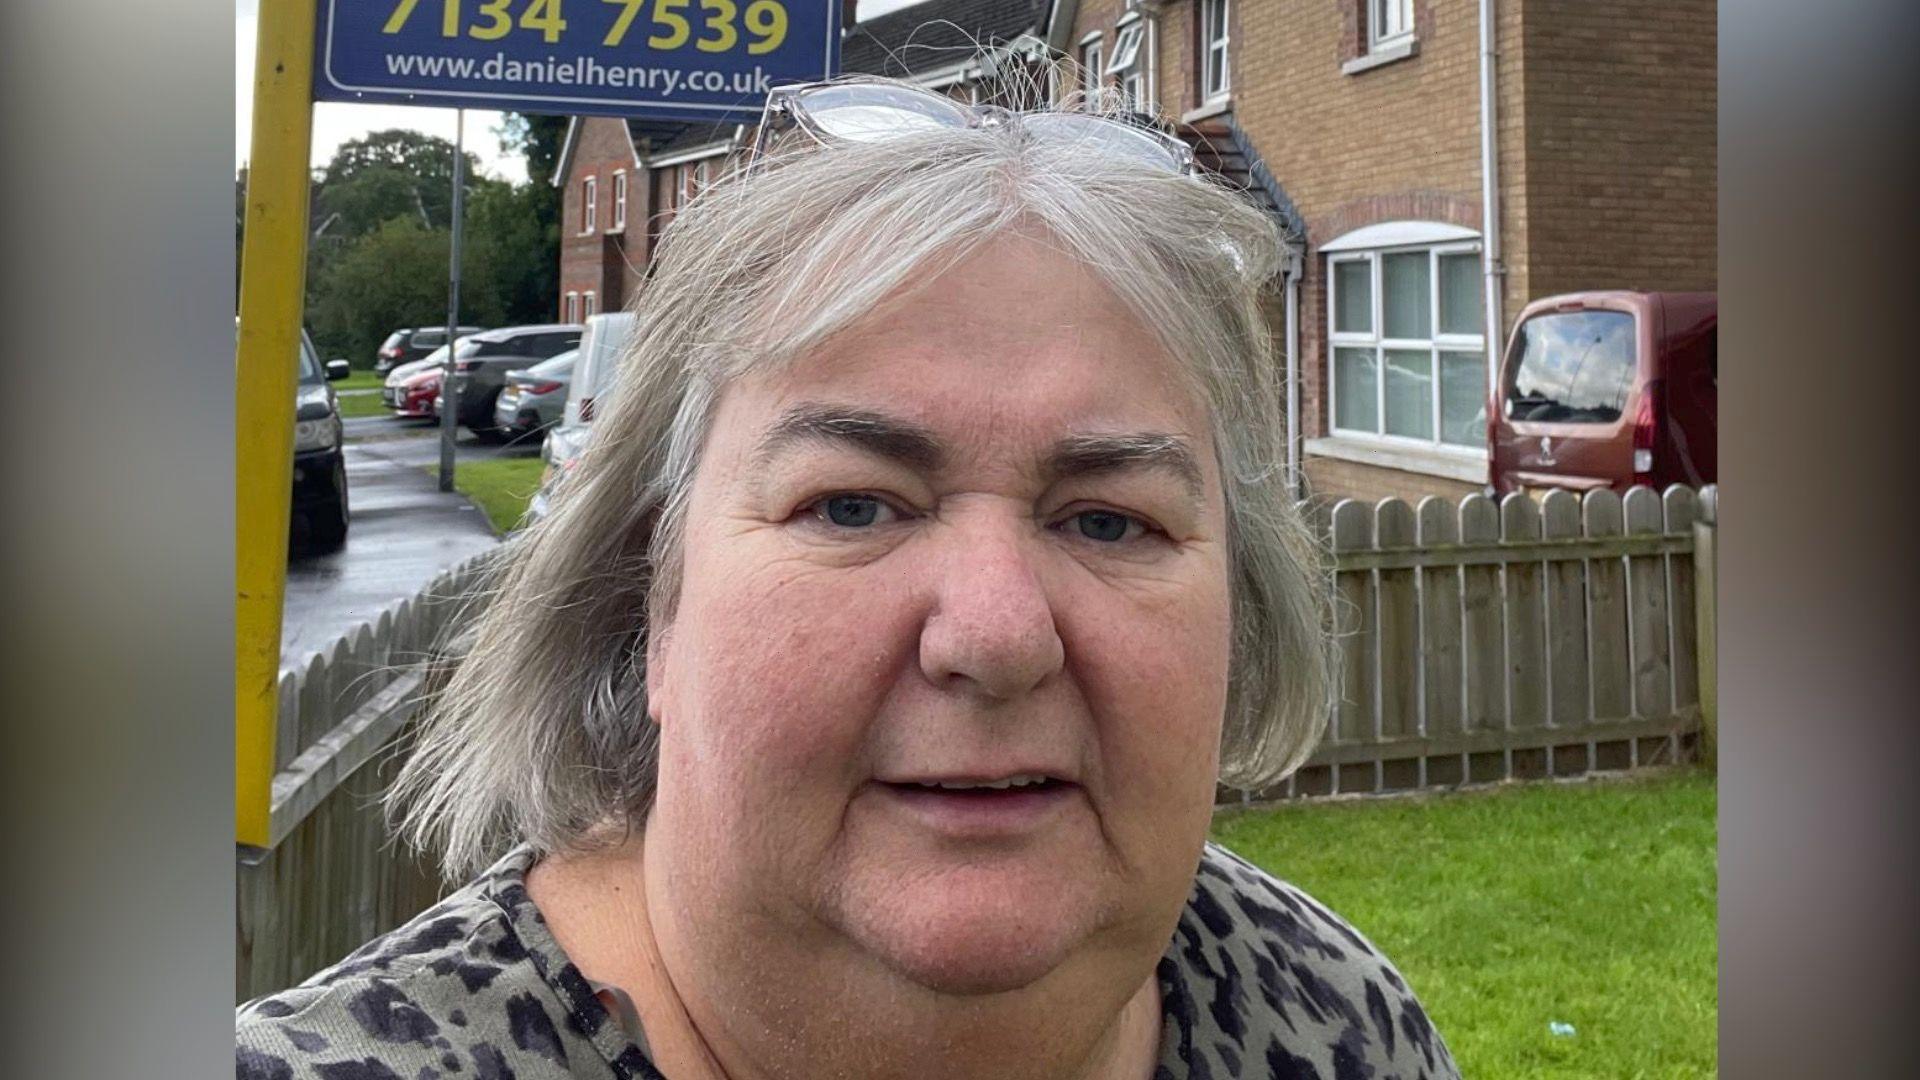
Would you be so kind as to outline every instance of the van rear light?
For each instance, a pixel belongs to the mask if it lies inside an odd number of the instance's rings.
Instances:
[[[540,381],[525,384],[526,392],[534,394],[548,394],[560,388],[563,384],[557,381]]]
[[[583,396],[580,400],[578,413],[580,421],[584,423],[593,421],[594,398],[590,396]]]
[[[1641,393],[1634,423],[1632,442],[1632,454],[1633,484],[1651,486],[1654,461],[1654,451],[1659,402],[1662,384],[1658,379],[1648,383]]]

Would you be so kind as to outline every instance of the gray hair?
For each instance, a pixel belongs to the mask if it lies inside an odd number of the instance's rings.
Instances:
[[[1260,300],[1282,257],[1272,219],[1230,190],[1050,137],[1033,137],[1017,122],[821,148],[797,137],[775,144],[751,170],[736,169],[684,207],[658,249],[652,278],[634,302],[635,323],[587,453],[551,498],[551,513],[504,545],[492,594],[422,725],[389,799],[411,844],[437,853],[450,876],[469,873],[510,843],[529,843],[542,852],[582,849],[603,826],[641,823],[654,795],[658,732],[646,714],[645,664],[648,629],[673,617],[686,504],[716,402],[730,381],[747,370],[794,360],[864,315],[905,284],[929,279],[997,235],[1013,230],[1040,236],[1099,275],[1183,365],[1210,412],[1229,528],[1233,637],[1220,781],[1251,789],[1279,780],[1306,758],[1324,725],[1328,690],[1326,595],[1315,544],[1296,511],[1285,483],[1283,385]]]

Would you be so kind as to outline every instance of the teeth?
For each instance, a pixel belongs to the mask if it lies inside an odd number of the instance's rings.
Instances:
[[[996,781],[975,783],[963,782],[940,782],[930,785],[921,784],[946,790],[1001,790],[1043,784],[1048,780],[1044,775],[1033,774],[1015,776]]]

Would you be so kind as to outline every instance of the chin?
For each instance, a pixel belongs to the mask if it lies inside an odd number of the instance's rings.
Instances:
[[[999,874],[978,865],[904,878],[897,874],[846,894],[856,905],[837,920],[856,942],[897,975],[917,985],[944,994],[975,996],[1010,992],[1032,985],[1054,971],[1091,937],[1101,922],[1093,887],[1063,881],[1057,872],[1042,882],[1021,874]]]

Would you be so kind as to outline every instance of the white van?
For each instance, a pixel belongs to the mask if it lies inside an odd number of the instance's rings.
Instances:
[[[529,506],[529,520],[537,520],[547,513],[548,497],[556,484],[576,465],[592,431],[595,399],[610,390],[619,357],[631,332],[635,317],[629,312],[610,312],[589,316],[585,321],[561,422],[547,433],[541,454],[546,465],[540,486]]]

